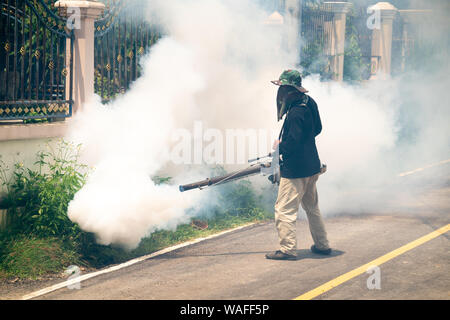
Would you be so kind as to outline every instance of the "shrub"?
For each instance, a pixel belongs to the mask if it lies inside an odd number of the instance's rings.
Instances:
[[[11,179],[6,180],[7,167],[0,161],[0,180],[7,190],[7,194],[3,204],[8,208],[8,213],[11,218],[11,224],[7,232],[11,234],[31,234],[42,237],[51,236],[77,236],[80,231],[79,226],[71,222],[67,215],[67,207],[77,191],[82,187],[85,182],[87,173],[86,166],[78,162],[79,154],[79,146],[75,146],[65,141],[61,141],[55,150],[49,147],[49,152],[42,151],[38,152],[34,168],[25,168],[22,163],[15,164]]]
[[[315,39],[313,40],[311,39],[308,44],[308,46],[302,49],[301,56],[301,60],[300,65],[302,69],[302,76],[306,77],[307,76],[313,74],[319,74],[322,81],[331,79],[333,75],[329,69],[330,65],[330,61],[328,56],[325,53],[324,45],[322,41]]]

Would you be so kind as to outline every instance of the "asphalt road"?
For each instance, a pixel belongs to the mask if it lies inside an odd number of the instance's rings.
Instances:
[[[277,236],[274,223],[259,224],[165,254],[116,271],[83,281],[79,290],[64,288],[39,297],[37,299],[249,299],[293,299],[317,287],[450,223],[450,187],[447,179],[445,183],[399,195],[380,213],[347,216],[343,215],[326,218],[325,222],[333,254],[325,257],[311,253],[309,249],[312,243],[307,223],[302,212],[298,225],[298,261],[276,261],[264,259],[266,253],[277,249]],[[363,273],[314,298],[317,299],[450,299],[450,278],[449,231],[380,265],[380,289],[368,289],[367,281],[371,274]]]

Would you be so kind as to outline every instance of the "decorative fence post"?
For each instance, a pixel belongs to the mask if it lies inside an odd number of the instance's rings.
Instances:
[[[372,37],[372,48],[371,75],[370,79],[382,79],[387,77],[391,72],[391,62],[392,40],[393,21],[398,9],[388,2],[379,2],[369,8],[371,10],[378,16],[380,20],[373,30]]]
[[[350,2],[324,2],[325,8],[328,11],[333,13],[333,19],[331,24],[327,27],[325,27],[330,34],[327,38],[328,42],[325,47],[330,57],[330,67],[333,80],[341,81],[343,80],[344,60],[345,39],[346,21],[346,15],[349,11],[352,5]]]
[[[80,111],[84,103],[88,102],[93,97],[94,93],[94,22],[103,12],[105,5],[96,1],[60,0],[55,3],[55,7],[64,10],[70,24],[74,31],[73,55],[73,88],[74,112]]]

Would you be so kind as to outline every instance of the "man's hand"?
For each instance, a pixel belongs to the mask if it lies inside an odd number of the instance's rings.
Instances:
[[[280,140],[278,139],[274,141],[273,146],[273,150],[276,150],[279,144],[280,144]]]

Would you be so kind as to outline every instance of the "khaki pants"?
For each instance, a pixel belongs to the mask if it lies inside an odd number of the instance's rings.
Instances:
[[[306,212],[310,230],[316,248],[323,250],[329,248],[326,232],[318,205],[318,196],[316,186],[319,174],[310,177],[293,179],[281,178],[277,200],[275,204],[275,221],[278,232],[281,251],[287,254],[296,255],[297,242],[296,237],[296,222],[300,203]]]

